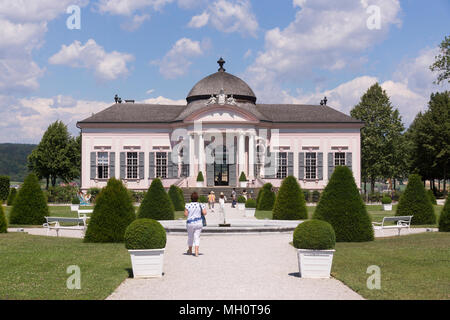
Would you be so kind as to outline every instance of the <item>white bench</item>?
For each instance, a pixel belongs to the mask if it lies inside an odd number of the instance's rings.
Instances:
[[[384,217],[382,221],[383,222],[372,222],[373,225],[375,230],[380,230],[389,229],[398,229],[398,235],[400,235],[401,229],[406,228],[410,231],[410,227],[412,218],[414,216],[396,216],[392,217]],[[393,225],[387,225],[385,224],[389,222],[397,223]]]
[[[93,209],[80,209],[76,212],[78,213],[78,218],[90,218],[86,216],[89,214],[92,214],[93,213]]]
[[[47,228],[47,237],[49,234],[50,230],[56,230],[57,234],[58,237],[59,235],[59,230],[61,229],[72,230],[81,230],[84,234],[86,230],[87,226],[86,222],[87,218],[84,216],[85,217],[78,218],[56,217],[45,217],[47,222],[42,225]],[[78,225],[70,226],[61,226],[61,223],[75,223]]]

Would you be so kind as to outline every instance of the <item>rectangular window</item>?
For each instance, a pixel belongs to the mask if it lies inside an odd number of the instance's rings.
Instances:
[[[287,153],[285,152],[279,152],[281,153],[277,153],[277,158],[278,168],[277,175],[277,179],[283,179],[287,177]]]
[[[335,166],[345,166],[345,153],[339,152],[337,152],[333,155],[335,155],[335,160],[334,162]]]
[[[138,177],[138,153],[136,152],[127,152],[127,179],[137,179]]]
[[[109,170],[108,152],[98,152],[97,155],[97,178],[100,179],[108,179],[109,172],[108,168]]]
[[[315,153],[306,153],[305,173],[306,177],[304,177],[308,180],[316,179],[317,177],[317,154]]]
[[[167,153],[165,152],[157,152],[156,155],[156,177],[163,178],[167,178]]]

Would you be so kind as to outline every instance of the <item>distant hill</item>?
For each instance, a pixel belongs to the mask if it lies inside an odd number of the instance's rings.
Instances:
[[[23,182],[28,172],[27,163],[27,157],[37,145],[25,144],[16,144],[6,143],[4,144],[0,144],[0,175],[5,175],[10,176],[11,181]]]

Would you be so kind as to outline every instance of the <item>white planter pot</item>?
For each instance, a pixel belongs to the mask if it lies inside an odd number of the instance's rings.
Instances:
[[[77,204],[72,204],[71,207],[71,211],[78,211],[79,209],[79,205]]]
[[[127,250],[130,254],[132,263],[133,274],[134,278],[147,278],[162,277],[163,269],[163,263],[164,253],[165,249],[154,249],[150,250]]]
[[[244,210],[245,208],[245,204],[243,203],[238,203],[238,210]]]
[[[247,187],[247,183],[249,182],[245,181],[244,182],[240,182],[240,187],[243,188]]]
[[[386,211],[392,211],[392,204],[383,204],[383,210]]]
[[[196,182],[196,186],[199,188],[203,187],[203,182]]]
[[[256,209],[254,208],[245,208],[245,216],[248,217],[254,217],[255,215],[255,213]]]
[[[298,259],[300,276],[303,278],[330,278],[331,269],[333,257],[335,250],[318,250],[298,249]]]

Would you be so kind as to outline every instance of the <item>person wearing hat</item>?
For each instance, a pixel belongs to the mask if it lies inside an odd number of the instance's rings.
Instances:
[[[214,190],[213,192],[212,190],[208,196],[208,204],[210,210],[211,208],[213,213],[214,212],[214,208],[215,198]]]

